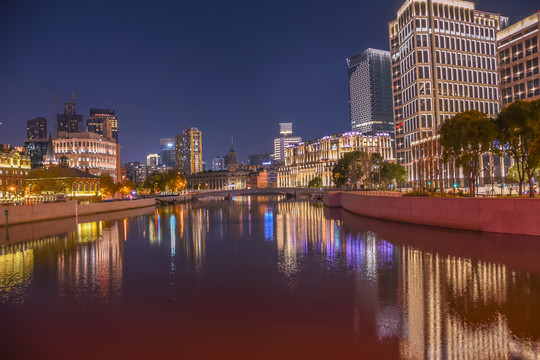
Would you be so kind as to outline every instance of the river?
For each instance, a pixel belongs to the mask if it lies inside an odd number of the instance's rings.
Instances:
[[[48,222],[0,228],[0,318],[2,359],[182,358],[187,359],[349,359],[539,359],[540,353],[540,238],[442,229],[369,219],[307,201],[292,201],[276,197],[237,197],[231,201],[211,200],[154,209],[150,208]]]

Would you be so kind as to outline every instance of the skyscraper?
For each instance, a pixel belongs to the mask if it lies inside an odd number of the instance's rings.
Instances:
[[[508,19],[497,14],[475,10],[475,3],[457,0],[450,1],[442,0],[421,1],[417,0],[407,0],[397,12],[397,19],[389,23],[389,31],[392,67],[396,158],[398,162],[408,168],[409,180],[415,182],[428,180],[443,181],[440,186],[447,187],[449,177],[455,178],[460,176],[451,165],[445,168],[440,162],[425,165],[422,160],[430,157],[440,160],[440,147],[438,143],[437,130],[444,121],[459,112],[470,110],[478,110],[493,116],[499,112],[499,97],[497,76],[496,45],[496,32],[507,25]],[[426,151],[425,144],[435,144],[429,146],[431,150]]]
[[[37,118],[30,120],[27,121],[27,139],[43,139],[47,137],[47,122],[46,118],[41,117],[37,117]]]
[[[302,141],[301,137],[296,137],[292,136],[293,132],[292,127],[293,123],[279,123],[280,129],[280,137],[275,139],[274,140],[274,161],[283,163],[285,160],[285,149],[287,146],[297,144]]]
[[[372,134],[384,132],[390,134],[393,138],[394,130],[391,70],[390,52],[381,50],[372,49],[368,49],[363,52],[348,59],[347,57],[349,89],[349,101],[350,109],[351,129],[365,134]]]
[[[61,132],[71,133],[82,132],[83,130],[83,122],[82,115],[76,113],[76,105],[73,101],[69,103],[64,103],[64,114],[57,114],[57,135]]]
[[[186,127],[182,134],[176,135],[176,162],[179,170],[186,174],[195,174],[203,171],[202,158],[202,132],[195,127]]]
[[[90,108],[90,115],[87,121],[87,131],[99,134],[108,140],[112,140],[118,143],[118,126],[117,119],[114,109],[110,109]]]
[[[175,142],[175,138],[161,138],[160,141],[161,155],[162,161],[165,166],[172,167],[176,167],[176,159]]]

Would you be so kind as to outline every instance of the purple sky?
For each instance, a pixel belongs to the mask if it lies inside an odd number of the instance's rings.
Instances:
[[[122,162],[145,159],[146,154],[159,151],[159,138],[175,136],[187,126],[197,126],[203,133],[203,156],[209,160],[228,151],[232,135],[240,161],[246,161],[249,154],[272,152],[273,140],[279,133],[278,122],[294,122],[294,134],[310,139],[349,129],[346,58],[369,48],[388,49],[387,23],[394,18],[403,1],[294,1],[149,1],[141,0],[119,1],[39,1],[7,0],[0,3],[0,123],[0,142],[18,146],[23,144],[27,120],[39,116],[45,116],[52,131],[52,97],[57,96],[56,112],[62,112],[63,102],[71,101],[71,93],[76,90],[78,111],[87,120],[90,107],[115,108],[118,117]],[[477,8],[509,16],[512,23],[536,12],[540,5],[532,0],[496,1],[476,1]]]

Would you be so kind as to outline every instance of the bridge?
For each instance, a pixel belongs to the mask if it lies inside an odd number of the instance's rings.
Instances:
[[[274,196],[279,195],[286,196],[290,198],[311,198],[322,199],[322,191],[318,189],[308,188],[259,188],[255,189],[223,190],[202,190],[182,195],[162,196],[156,196],[156,201],[162,204],[167,203],[183,202],[193,200],[199,200],[205,198],[216,198],[231,199],[232,197],[243,196]]]

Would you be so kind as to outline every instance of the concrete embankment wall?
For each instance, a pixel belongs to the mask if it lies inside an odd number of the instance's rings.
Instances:
[[[65,202],[28,205],[18,205],[0,206],[0,227],[6,225],[5,211],[8,210],[8,218],[9,224],[15,224],[28,223],[40,221],[78,216],[131,209],[151,206],[155,206],[155,199],[140,199],[138,200],[122,201],[80,205],[77,205],[77,201],[73,200],[69,200]]]
[[[150,206],[154,206],[156,203],[155,199],[151,198],[152,199],[144,199],[124,201],[106,202],[90,204],[79,205],[77,210],[79,216],[85,215],[123,210]]]
[[[540,236],[540,222],[538,218],[540,211],[540,199],[504,198],[448,198],[368,196],[350,192],[325,192],[323,202],[327,207],[341,207],[350,212],[360,215],[376,218],[416,224],[500,233]]]

